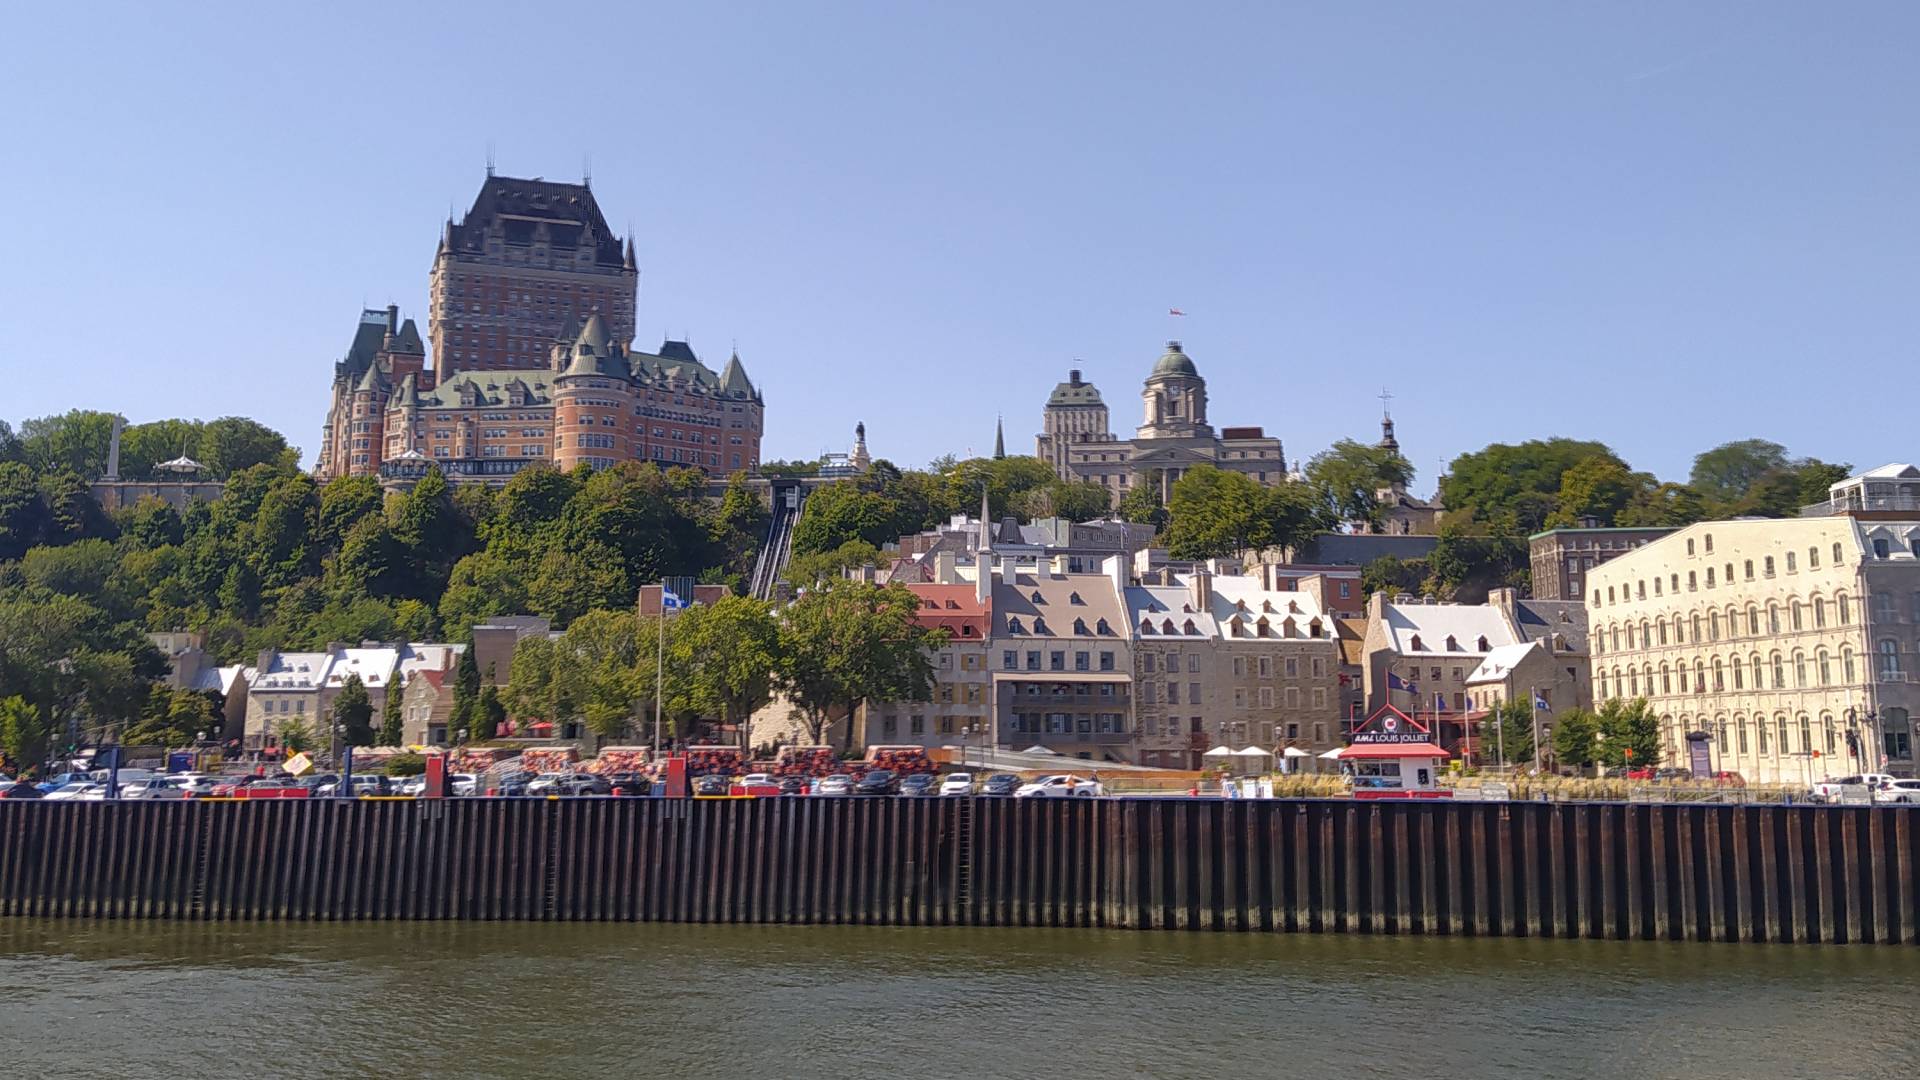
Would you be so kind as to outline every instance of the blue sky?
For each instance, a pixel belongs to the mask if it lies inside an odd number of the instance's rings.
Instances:
[[[1770,436],[1797,452],[1866,466],[1917,455],[1909,421],[1920,155],[1920,4],[928,4],[276,5],[39,4],[11,13],[0,53],[9,252],[0,261],[0,414],[13,420],[77,407],[118,410],[131,417],[253,415],[313,453],[330,373],[362,306],[393,302],[422,319],[439,221],[478,189],[490,143],[502,173],[576,179],[586,158],[608,219],[636,233],[642,266],[639,345],[684,334],[716,364],[734,341],[769,402],[766,455],[808,457],[843,446],[863,418],[875,453],[905,463],[990,448],[995,414],[1005,413],[1010,448],[1029,448],[1046,392],[1075,364],[1102,388],[1120,431],[1139,423],[1138,384],[1170,335],[1181,337],[1210,385],[1215,423],[1263,425],[1300,458],[1343,436],[1375,437],[1383,384],[1424,490],[1444,459],[1491,442],[1557,434],[1604,438],[1637,466],[1682,478],[1695,452],[1731,438]]]

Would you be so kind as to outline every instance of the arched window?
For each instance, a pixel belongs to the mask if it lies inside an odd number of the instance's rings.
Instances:
[[[1768,633],[1778,635],[1781,631],[1779,608],[1777,603],[1770,602],[1767,607],[1767,619]]]
[[[1826,624],[1826,606],[1823,598],[1816,596],[1812,599],[1812,608],[1813,620],[1815,628],[1824,628]]]
[[[1672,694],[1672,683],[1669,665],[1664,661],[1660,667],[1660,682],[1662,694]]]
[[[1750,603],[1747,610],[1748,636],[1758,636],[1760,632],[1760,620],[1757,606]]]
[[[1820,685],[1826,686],[1831,684],[1831,669],[1829,653],[1823,648],[1817,652],[1817,672]]]
[[[1841,651],[1842,663],[1842,674],[1843,682],[1850,684],[1855,681],[1855,666],[1854,655],[1850,647],[1843,647]]]
[[[1757,736],[1757,750],[1760,755],[1766,755],[1769,751],[1769,734],[1767,722],[1764,716],[1756,715],[1754,720]]]
[[[1879,674],[1882,679],[1897,679],[1901,673],[1901,669],[1898,643],[1891,639],[1885,639],[1879,642]]]
[[[1795,686],[1801,688],[1807,687],[1807,670],[1805,654],[1799,650],[1795,650],[1793,656],[1795,675]]]
[[[1635,697],[1639,696],[1639,675],[1636,669],[1628,668],[1629,690],[1629,695]]]
[[[1785,713],[1776,714],[1775,721],[1777,740],[1777,753],[1782,754],[1789,753],[1787,726],[1787,718]]]
[[[1780,652],[1776,651],[1771,654],[1770,660],[1772,669],[1772,688],[1777,689],[1785,689],[1783,656]]]
[[[1706,672],[1705,661],[1696,659],[1695,664],[1695,693],[1707,693]]]
[[[1754,577],[1754,565],[1751,559],[1744,561],[1744,576],[1746,580],[1751,581]]]
[[[1744,666],[1740,657],[1735,656],[1730,659],[1729,665],[1731,672],[1733,688],[1737,691],[1744,688]]]
[[[1721,632],[1721,625],[1720,612],[1716,609],[1709,612],[1709,641],[1719,641]]]
[[[1736,715],[1734,723],[1737,742],[1737,754],[1742,755],[1748,754],[1748,728],[1747,719],[1742,715]]]
[[[1673,624],[1674,640],[1675,644],[1684,644],[1685,640],[1684,623],[1680,615],[1676,613],[1673,619]]]
[[[1701,632],[1701,619],[1699,613],[1695,611],[1690,618],[1691,628],[1690,632],[1692,640],[1696,642],[1702,641]]]
[[[1802,614],[1801,605],[1798,600],[1793,600],[1790,605],[1790,626],[1793,631],[1798,631],[1802,629]]]
[[[1636,599],[1643,600],[1646,598],[1646,584],[1644,580],[1641,580],[1636,583]]]
[[[1819,548],[1815,547],[1810,547],[1808,553],[1809,569],[1818,569],[1820,566]]]
[[[1725,688],[1724,670],[1721,659],[1717,657],[1712,661],[1713,691],[1718,692],[1723,692]]]
[[[1758,652],[1752,654],[1750,658],[1751,685],[1754,690],[1763,689],[1765,685],[1762,672],[1762,658]]]
[[[1604,700],[1608,699],[1608,678],[1606,672],[1600,671],[1598,678],[1597,696],[1599,700]]]
[[[1765,556],[1763,560],[1763,573],[1765,577],[1770,578],[1775,577],[1775,559],[1771,556]]]
[[[1728,725],[1725,715],[1718,715],[1716,719],[1714,736],[1718,746],[1722,748],[1722,753],[1728,744]]]
[[[1712,535],[1707,533],[1704,537],[1704,549],[1705,553],[1709,554],[1713,553],[1714,548]]]
[[[1800,746],[1802,754],[1811,754],[1814,749],[1812,737],[1810,717],[1802,712],[1798,717],[1798,723],[1800,735]]]
[[[1625,630],[1626,646],[1629,651],[1635,648],[1635,636],[1633,624],[1630,622],[1625,625]]]
[[[1689,592],[1697,591],[1698,586],[1697,573],[1689,570],[1688,575],[1687,587]]]
[[[1841,626],[1850,625],[1850,603],[1848,595],[1844,591],[1836,594],[1837,621]]]
[[[1796,571],[1796,556],[1794,552],[1790,551],[1785,554],[1785,565],[1787,572],[1791,573]]]
[[[1820,721],[1826,753],[1830,755],[1837,752],[1837,740],[1834,719],[1831,713],[1821,713]],[[1817,565],[1817,558],[1813,564]]]
[[[1705,572],[1705,586],[1710,589],[1715,587],[1715,569],[1709,565]]]
[[[1689,692],[1688,669],[1683,660],[1676,665],[1678,688],[1679,694],[1685,694]]]
[[[1659,645],[1664,646],[1668,643],[1667,623],[1664,616],[1656,620],[1656,624]]]

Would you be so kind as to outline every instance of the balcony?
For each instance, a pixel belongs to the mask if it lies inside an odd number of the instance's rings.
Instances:
[[[1862,515],[1884,515],[1889,516],[1908,515],[1920,517],[1920,495],[1884,495],[1880,496],[1857,496],[1821,502],[1802,507],[1800,517],[1816,517]]]

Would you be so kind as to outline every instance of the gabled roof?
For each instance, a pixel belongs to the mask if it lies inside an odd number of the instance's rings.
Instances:
[[[755,390],[736,351],[731,356],[722,373],[719,386],[721,393],[730,396],[754,396]]]
[[[1094,384],[1081,380],[1079,370],[1072,370],[1069,380],[1056,384],[1047,402],[1048,406],[1070,407],[1077,406],[1098,406],[1104,404],[1100,394]]]
[[[1535,642],[1497,646],[1491,650],[1465,681],[1469,685],[1484,682],[1503,681],[1523,661],[1539,647]]]
[[[1515,643],[1517,639],[1500,610],[1489,605],[1435,604],[1385,604],[1382,619],[1390,648],[1403,655],[1436,656],[1461,656],[1482,654],[1477,642],[1484,636],[1490,648]],[[1448,638],[1454,639],[1454,648],[1448,648]]]
[[[472,407],[510,404],[509,387],[518,381],[527,387],[527,406],[549,405],[551,390],[543,373],[530,371],[494,371],[470,370],[456,373],[430,390],[417,392],[418,403],[423,409],[468,407],[462,396],[462,387],[472,388]]]
[[[483,183],[469,211],[459,223],[448,226],[444,244],[455,252],[484,253],[488,228],[498,225],[507,244],[530,245],[542,234],[556,247],[571,248],[584,244],[592,245],[596,266],[623,267],[626,261],[621,243],[609,227],[589,187],[577,184],[489,175]]]

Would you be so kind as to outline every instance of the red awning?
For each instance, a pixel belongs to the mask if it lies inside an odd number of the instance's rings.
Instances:
[[[1385,744],[1365,743],[1348,746],[1341,751],[1340,760],[1371,758],[1378,759],[1420,758],[1449,758],[1448,752],[1438,745],[1429,742],[1425,743],[1405,743]]]

